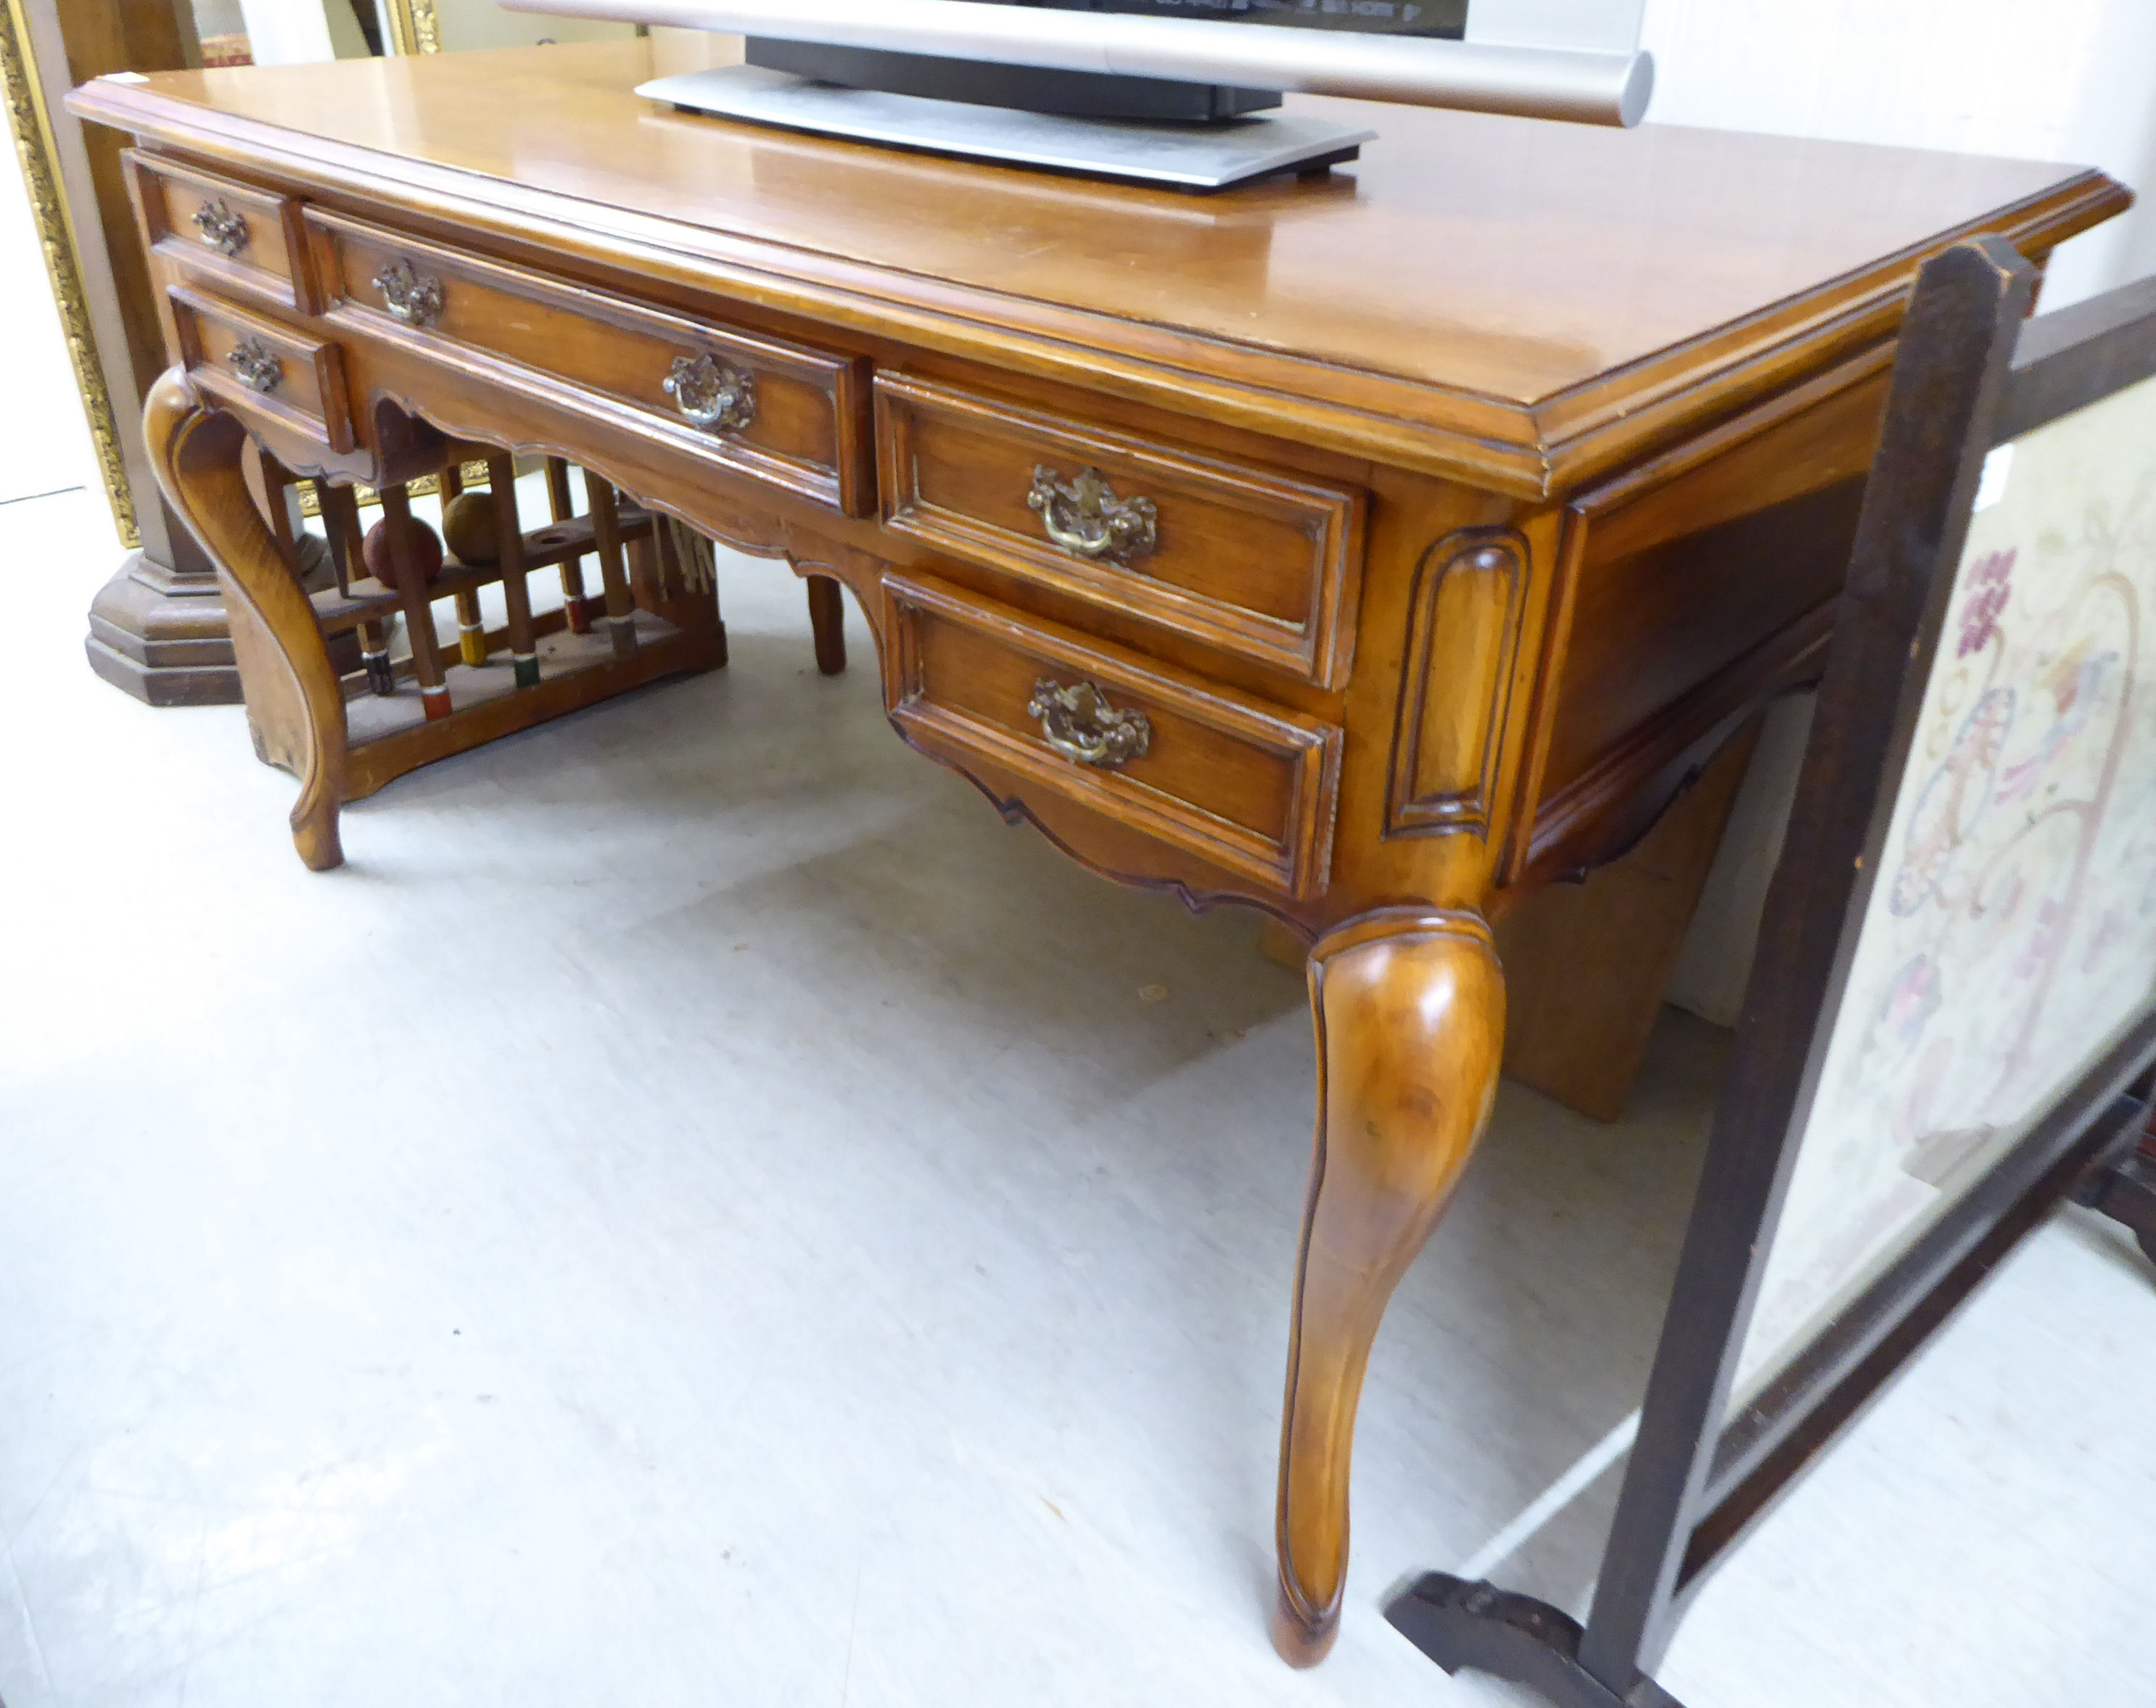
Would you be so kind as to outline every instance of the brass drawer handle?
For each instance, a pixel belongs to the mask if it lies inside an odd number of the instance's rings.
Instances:
[[[696,356],[675,357],[661,387],[672,398],[682,416],[695,426],[712,432],[738,431],[752,424],[757,410],[753,374],[717,362],[706,352]]]
[[[249,337],[234,346],[227,358],[242,381],[257,392],[267,394],[275,391],[281,383],[284,377],[283,364],[275,353],[259,338]]]
[[[398,259],[388,264],[372,280],[373,285],[382,293],[388,313],[401,323],[423,328],[432,325],[443,310],[444,298],[440,280],[418,274],[409,263]]]
[[[237,256],[248,244],[250,234],[247,221],[220,197],[202,203],[192,218],[201,240],[206,246],[227,257]]]
[[[1152,734],[1150,722],[1140,710],[1111,706],[1101,689],[1086,681],[1065,687],[1048,678],[1038,679],[1027,712],[1041,723],[1044,739],[1055,751],[1077,762],[1097,767],[1111,767],[1147,754]]]
[[[1154,501],[1141,495],[1119,500],[1097,467],[1084,467],[1070,482],[1063,482],[1054,469],[1035,466],[1027,506],[1040,515],[1048,538],[1065,551],[1085,560],[1123,562],[1154,551],[1158,542],[1158,518]]]

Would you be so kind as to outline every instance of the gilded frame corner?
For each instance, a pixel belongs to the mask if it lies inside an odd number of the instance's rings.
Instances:
[[[101,363],[84,285],[79,241],[60,180],[56,144],[21,0],[0,0],[0,89],[58,314],[117,532],[129,551],[140,547],[141,537],[121,445],[119,422]],[[432,8],[432,0],[408,0],[411,3]]]
[[[388,17],[393,52],[399,54],[430,54],[442,51],[435,0],[382,0],[382,8]]]

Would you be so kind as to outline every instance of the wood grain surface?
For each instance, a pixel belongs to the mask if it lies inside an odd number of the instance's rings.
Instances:
[[[657,108],[632,92],[648,76],[694,68],[664,44],[638,42],[157,74],[142,85],[91,84],[73,100],[78,113],[331,194],[388,195],[448,225],[690,285],[718,283],[765,305],[962,354],[982,355],[1248,424],[1265,418],[1240,392],[1253,386],[1305,400],[1317,441],[1539,495],[1620,461],[1648,434],[1801,377],[1807,348],[1824,334],[1853,348],[1888,332],[1922,256],[1967,231],[1996,230],[2035,253],[2125,205],[2124,192],[2099,173],[2049,165],[1648,126],[1632,131],[1294,97],[1289,108],[1373,125],[1383,133],[1358,164],[1317,185],[1276,180],[1210,197],[1083,182],[815,139]]]
[[[1305,1665],[1323,1658],[1337,1630],[1348,1561],[1349,1476],[1355,1414],[1371,1345],[1391,1292],[1437,1223],[1486,1123],[1495,1092],[1505,1026],[1505,987],[1487,928],[1477,915],[1420,916],[1407,912],[1373,916],[1319,942],[1309,966],[1320,1076],[1320,1111],[1291,1319],[1277,1514],[1279,1587],[1274,1639],[1285,1659]]]

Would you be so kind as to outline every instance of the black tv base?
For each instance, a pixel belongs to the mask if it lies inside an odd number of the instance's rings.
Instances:
[[[1209,122],[1280,106],[1279,92],[1178,80],[1011,64],[752,36],[746,42],[746,64],[826,84],[930,99],[1075,117],[1149,121]]]

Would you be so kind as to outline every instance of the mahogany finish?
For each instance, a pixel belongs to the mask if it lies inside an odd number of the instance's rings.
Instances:
[[[1383,131],[1353,170],[1312,185],[1289,178],[1206,199],[919,156],[778,133],[656,109],[632,95],[636,82],[701,63],[696,43],[580,47],[157,75],[146,86],[90,85],[77,111],[308,190],[388,199],[441,230],[514,243],[533,259],[572,255],[776,310],[901,336],[953,355],[983,355],[1191,413],[1276,430],[1281,397],[1305,404],[1310,440],[1484,474],[1491,485],[1537,494],[1629,460],[1640,442],[1813,369],[1820,341],[1858,349],[1892,331],[1914,266],[1948,233],[2007,225],[2041,251],[2123,206],[2123,192],[2100,175],[2039,164],[1651,126],[1630,132],[1300,97],[1289,110],[1340,115]]]
[[[1284,1658],[1304,1664],[1322,1657],[1336,1631],[1347,1570],[1348,1480],[1355,1416],[1369,1351],[1387,1301],[1441,1215],[1485,1126],[1495,1095],[1504,1033],[1505,986],[1486,924],[1478,914],[1383,910],[1341,927],[1317,945],[1309,967],[1319,1064],[1319,1119],[1291,1320],[1276,1521],[1281,1572],[1273,1637]]]
[[[847,655],[844,627],[844,589],[842,584],[831,577],[811,574],[804,577],[811,622],[814,650],[819,673],[829,676],[842,674],[846,667]]]
[[[892,620],[886,641],[891,713],[901,735],[965,771],[974,757],[1025,777],[1034,787],[1085,803],[1259,885],[1301,900],[1322,894],[1325,883],[1341,748],[1341,731],[1059,627],[1028,620],[944,583],[890,576],[884,583]],[[1142,715],[1149,731],[1145,751],[1097,767],[1046,746],[1035,704],[1044,680],[1062,685],[1092,684],[1116,710]]]
[[[238,414],[207,407],[177,367],[153,387],[146,410],[144,428],[162,486],[176,511],[217,562],[259,754],[300,776],[302,791],[290,815],[295,846],[305,864],[318,871],[343,862],[336,814],[346,793],[344,696],[308,597],[290,571],[247,486],[241,454],[247,428]]]
[[[573,460],[638,502],[809,576],[822,667],[840,661],[834,586],[858,600],[880,648],[887,706],[899,732],[1103,874],[1183,897],[1257,905],[1307,941],[1322,1071],[1317,1154],[1293,1310],[1280,1503],[1280,1647],[1298,1662],[1323,1653],[1342,1604],[1353,1423],[1370,1343],[1392,1288],[1439,1217],[1481,1131],[1503,1044],[1504,989],[1488,923],[1535,885],[1620,854],[1767,695],[1817,668],[1906,291],[1922,259],[1969,232],[1995,231],[2036,254],[2126,206],[2126,192],[2092,171],[1655,127],[1627,133],[1409,109],[1352,110],[1383,133],[1353,171],[1197,197],[885,151],[656,110],[630,90],[681,59],[645,41],[99,81],[76,92],[74,110],[136,137],[152,263],[172,287],[170,375],[148,422],[167,488],[239,592],[234,618],[259,728],[305,778],[295,833],[311,864],[335,864],[345,710],[311,604],[296,591],[238,474],[244,428],[297,471],[380,485],[439,464],[446,436]],[[215,179],[302,222],[289,299],[173,235],[188,197]],[[279,403],[231,378],[229,331],[256,328],[298,380]],[[598,503],[590,552],[619,604]]]
[[[666,433],[678,448],[857,515],[870,508],[871,490],[865,362],[661,312],[609,294],[569,287],[519,268],[505,267],[365,223],[311,212],[307,223],[331,321],[362,326],[372,337],[403,340],[420,351],[451,345],[501,386],[530,386],[575,399],[601,423],[631,432]],[[694,426],[664,388],[675,361],[703,357],[751,378],[753,418],[743,428],[719,433]],[[414,323],[395,316],[380,280],[398,265],[439,294],[439,308]]]
[[[298,203],[210,172],[185,169],[131,150],[122,154],[132,194],[152,256],[213,278],[222,288],[305,313],[321,306],[295,260],[304,242]]]
[[[167,289],[177,357],[190,383],[201,392],[270,419],[300,440],[316,442],[325,454],[350,454],[355,443],[339,346],[182,284]]]
[[[1216,648],[1333,688],[1345,677],[1360,565],[1365,498],[1361,491],[1189,454],[1148,438],[1107,433],[986,398],[885,372],[875,382],[885,526],[932,546],[1109,609],[1129,612]],[[1122,550],[1111,541],[1094,557],[1057,542],[1038,492],[1068,487],[1090,470],[1104,477],[1103,504],[1123,515],[1144,505],[1143,539]]]
[[[1578,884],[1550,884],[1506,916],[1495,931],[1510,991],[1503,1073],[1594,1120],[1620,1119],[1662,1012],[1664,999],[1758,739],[1762,723],[1757,718],[1740,730],[1635,848]]]

